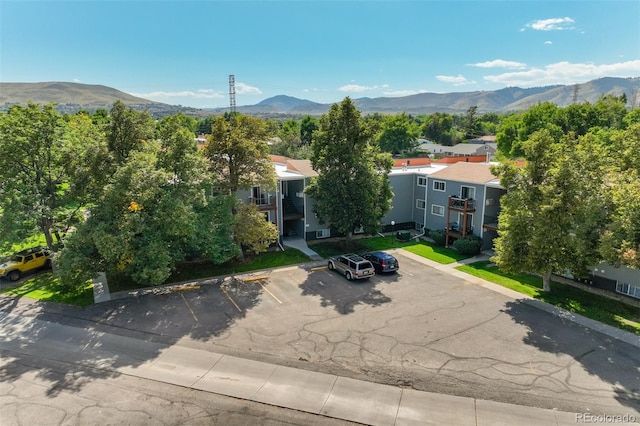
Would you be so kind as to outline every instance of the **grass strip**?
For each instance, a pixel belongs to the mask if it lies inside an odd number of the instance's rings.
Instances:
[[[79,306],[87,306],[93,304],[94,301],[93,288],[90,282],[77,293],[69,293],[61,287],[59,279],[50,272],[43,272],[25,279],[14,287],[10,287],[2,290],[1,293],[18,297],[26,297],[35,300],[68,304]]]
[[[337,255],[352,252],[359,253],[370,251],[386,250],[400,248],[442,264],[449,264],[470,257],[466,255],[462,255],[451,249],[439,246],[426,241],[417,241],[413,240],[405,242],[397,240],[394,236],[387,236],[383,237],[378,237],[355,239],[350,244],[343,240],[339,240],[315,243],[309,246],[321,256],[325,258]]]
[[[264,252],[246,259],[244,263],[234,260],[218,265],[208,262],[186,262],[176,265],[176,269],[167,280],[164,284],[168,284],[201,279],[211,277],[225,275],[230,275],[258,270],[274,268],[307,262],[311,260],[308,256],[296,249],[288,248],[284,251]],[[128,277],[121,274],[111,273],[107,275],[109,287],[111,293],[138,289],[144,286],[134,282]]]
[[[552,291],[547,293],[542,290],[542,277],[530,274],[512,274],[503,272],[494,264],[488,261],[480,261],[466,265],[461,265],[455,269],[486,280],[553,305],[594,320],[640,335],[640,309],[619,301],[585,291],[573,286],[552,281]]]

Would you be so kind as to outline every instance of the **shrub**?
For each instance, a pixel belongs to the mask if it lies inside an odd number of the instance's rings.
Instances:
[[[478,236],[469,235],[454,241],[453,246],[458,253],[468,255],[476,255],[480,252],[482,245],[482,241]]]
[[[446,235],[444,230],[432,230],[430,231],[429,232],[429,236],[434,242],[436,244],[440,246],[445,246]]]

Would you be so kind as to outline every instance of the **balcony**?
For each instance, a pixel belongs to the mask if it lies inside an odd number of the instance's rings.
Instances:
[[[249,203],[257,205],[261,210],[267,210],[275,208],[275,201],[274,196],[270,195],[262,195],[259,197],[249,197]]]
[[[486,216],[484,216],[483,224],[483,228],[487,231],[497,231],[498,229],[498,217]]]
[[[467,212],[471,211],[475,211],[475,206],[476,200],[467,198],[462,198],[455,196],[450,196],[448,201],[448,205],[449,209],[453,209],[454,210]]]

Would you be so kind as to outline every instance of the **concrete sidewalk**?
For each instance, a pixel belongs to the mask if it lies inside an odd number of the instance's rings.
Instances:
[[[77,364],[184,387],[369,425],[468,425],[472,426],[519,425],[536,426],[579,424],[586,414],[571,413],[426,392],[282,366],[175,345],[171,346],[4,313],[0,313],[0,348],[8,358],[14,353],[33,355],[70,364]],[[639,421],[630,414],[632,421]],[[64,335],[64,344],[59,340]]]

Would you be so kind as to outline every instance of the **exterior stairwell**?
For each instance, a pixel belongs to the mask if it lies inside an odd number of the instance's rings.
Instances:
[[[300,215],[300,213],[297,208],[292,199],[288,197],[284,197],[283,200],[283,205],[284,215],[287,216],[295,216]]]

